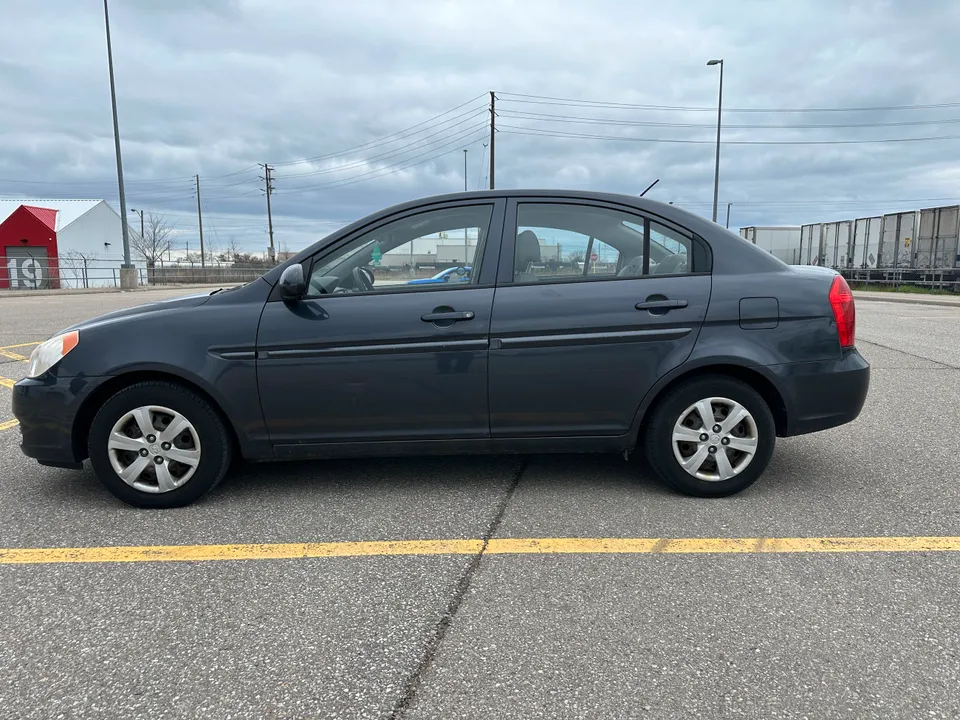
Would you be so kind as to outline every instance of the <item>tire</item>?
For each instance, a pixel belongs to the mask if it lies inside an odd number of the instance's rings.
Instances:
[[[92,421],[88,439],[88,451],[91,464],[103,485],[116,497],[126,503],[139,508],[179,508],[195,501],[219,484],[230,464],[232,445],[224,424],[215,408],[206,400],[185,387],[167,381],[148,381],[138,383],[117,392],[104,403]],[[155,430],[155,434],[142,432],[147,422]],[[131,480],[124,480],[119,471],[125,471]]]
[[[658,402],[646,426],[643,442],[645,454],[653,470],[669,486],[680,493],[700,497],[724,497],[740,492],[754,483],[764,471],[772,456],[776,440],[776,430],[772,413],[763,398],[745,382],[721,375],[696,377],[672,389]],[[714,425],[704,432],[701,409],[713,413]],[[681,459],[702,476],[697,477],[681,465]],[[728,429],[724,422],[733,423],[736,417],[743,418]],[[739,408],[745,410],[749,416],[741,416]],[[713,432],[716,426],[721,427],[721,433]],[[747,450],[753,445],[752,456]]]

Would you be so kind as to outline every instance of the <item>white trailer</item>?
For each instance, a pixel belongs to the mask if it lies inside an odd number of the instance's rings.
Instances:
[[[916,237],[917,211],[912,211],[888,214],[882,216],[881,229],[881,239],[878,256],[877,267],[911,267],[911,244]]]
[[[748,226],[740,229],[740,236],[773,255],[782,261],[789,264],[800,264],[800,226]]]
[[[848,254],[850,239],[852,232],[852,220],[824,223],[822,227],[822,238],[824,259],[823,264],[828,267],[837,268],[848,268]]]
[[[848,255],[852,262],[852,267],[861,269],[876,268],[879,258],[880,236],[882,218],[878,216],[859,218],[854,221],[854,229],[850,248]]]
[[[801,226],[800,259],[800,264],[809,265],[818,265],[822,264],[823,256],[823,247],[822,224],[816,223]]]
[[[955,205],[920,210],[919,229],[913,251],[913,266],[919,268],[949,268],[960,266],[960,249],[958,249],[958,218],[960,218],[960,206]]]

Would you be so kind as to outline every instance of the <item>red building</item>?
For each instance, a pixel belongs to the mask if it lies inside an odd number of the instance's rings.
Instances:
[[[10,288],[11,277],[18,286],[31,287],[59,287],[59,273],[57,264],[58,252],[56,227],[57,209],[21,205],[0,224],[0,289]]]

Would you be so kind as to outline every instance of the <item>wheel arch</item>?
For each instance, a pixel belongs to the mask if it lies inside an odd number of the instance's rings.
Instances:
[[[644,421],[664,396],[675,387],[694,378],[711,375],[722,375],[742,381],[759,393],[768,406],[774,419],[777,437],[782,437],[787,433],[788,413],[786,404],[782,394],[774,383],[763,371],[761,367],[745,365],[731,358],[723,358],[699,363],[693,366],[686,365],[665,376],[648,392],[636,414],[631,431],[632,438],[639,440]]]
[[[164,381],[178,385],[195,393],[208,402],[217,414],[223,424],[234,451],[240,453],[242,446],[235,426],[215,396],[200,384],[175,373],[163,370],[150,369],[131,371],[111,377],[93,390],[80,407],[75,417],[71,434],[72,451],[78,462],[88,458],[87,437],[92,422],[97,412],[109,398],[121,390],[141,382]]]

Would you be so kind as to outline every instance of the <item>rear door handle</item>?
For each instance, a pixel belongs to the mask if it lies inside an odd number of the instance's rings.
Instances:
[[[454,311],[448,312],[436,312],[425,314],[420,319],[425,322],[439,322],[462,321],[468,321],[474,319],[475,315],[473,311],[464,311],[462,312]]]
[[[661,300],[647,301],[635,304],[635,308],[638,310],[653,310],[658,309],[665,310],[684,308],[688,306],[688,302],[685,300],[673,300],[665,299]]]

